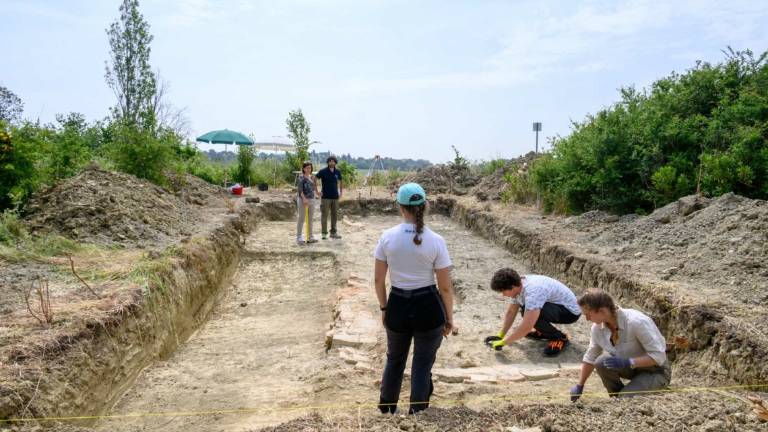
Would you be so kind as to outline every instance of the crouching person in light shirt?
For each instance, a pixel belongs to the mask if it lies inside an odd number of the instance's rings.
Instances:
[[[589,347],[584,356],[578,384],[570,389],[571,399],[574,403],[582,394],[586,381],[593,371],[597,372],[609,394],[616,397],[630,397],[640,395],[650,391],[662,389],[669,385],[671,377],[671,368],[665,352],[666,343],[658,328],[651,318],[641,312],[631,309],[618,308],[609,294],[601,290],[590,290],[579,298],[578,303],[586,319],[593,322]],[[629,380],[626,384],[621,380]]]

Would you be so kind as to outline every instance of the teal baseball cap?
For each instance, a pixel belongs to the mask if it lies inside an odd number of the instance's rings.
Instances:
[[[397,193],[397,202],[402,205],[419,205],[426,202],[426,194],[423,188],[418,183],[408,183],[401,186],[400,187]]]

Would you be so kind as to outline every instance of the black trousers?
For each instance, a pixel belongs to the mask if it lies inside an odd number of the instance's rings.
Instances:
[[[446,320],[444,305],[436,287],[431,286],[412,290],[401,290],[393,286],[388,300],[385,321],[387,333],[387,358],[382,379],[379,407],[382,413],[394,413],[396,409],[407,359],[412,341],[414,345],[411,376],[410,408],[408,412],[416,412],[427,408],[432,391],[431,370],[435,360],[437,351],[443,339],[442,334]]]
[[[579,320],[580,314],[574,314],[564,306],[557,304],[547,302],[543,306],[536,322],[534,328],[545,335],[553,339],[566,338],[565,334],[552,325],[552,323],[563,324],[571,324]],[[525,307],[521,305],[521,313],[524,317],[525,311]]]

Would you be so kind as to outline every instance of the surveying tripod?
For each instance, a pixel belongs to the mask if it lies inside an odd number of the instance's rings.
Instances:
[[[381,160],[380,155],[376,154],[374,158],[365,177],[363,182],[358,191],[358,199],[361,197],[362,193],[365,188],[369,183],[371,181],[369,193],[369,196],[372,195],[372,187],[373,189],[372,178],[377,170],[377,165],[379,172],[384,171],[383,161]]]

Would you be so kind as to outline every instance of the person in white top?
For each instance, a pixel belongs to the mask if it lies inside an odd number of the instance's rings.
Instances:
[[[502,268],[495,273],[491,281],[491,288],[511,300],[503,321],[501,330],[497,336],[490,336],[485,339],[486,344],[497,350],[501,350],[505,345],[524,338],[549,341],[543,352],[547,356],[558,356],[569,343],[568,336],[551,324],[571,324],[577,321],[581,314],[575,294],[564,284],[550,277],[539,275],[528,275],[520,276],[513,268]],[[523,315],[522,321],[511,333],[509,331],[519,311]]]
[[[623,397],[630,397],[661,389],[669,385],[671,378],[671,368],[666,355],[666,341],[651,318],[639,311],[631,309],[618,308],[609,294],[601,290],[594,289],[584,294],[578,301],[587,319],[593,322],[589,347],[584,356],[578,384],[571,388],[571,400],[575,402],[581,395],[588,377],[596,370],[610,396]],[[622,383],[622,379],[630,380],[627,384]]]
[[[383,232],[374,253],[375,259],[375,289],[387,335],[387,357],[382,379],[379,406],[381,413],[395,413],[407,359],[412,340],[414,345],[411,376],[410,413],[427,409],[433,389],[431,374],[437,351],[444,337],[450,333],[453,327],[453,289],[450,274],[452,265],[444,238],[424,226],[424,216],[426,209],[426,194],[422,187],[414,182],[400,186],[396,199],[404,222]],[[389,270],[391,288],[388,298],[384,281]]]

